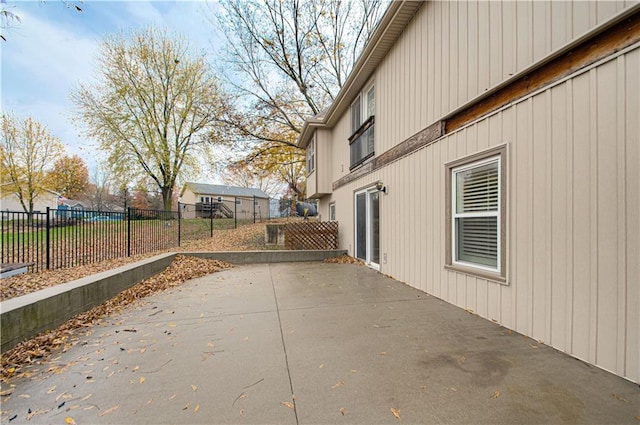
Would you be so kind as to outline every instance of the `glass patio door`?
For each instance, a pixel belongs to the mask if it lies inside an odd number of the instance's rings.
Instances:
[[[364,261],[366,264],[375,268],[379,268],[380,259],[379,238],[379,205],[380,193],[375,189],[368,189],[355,194],[355,227],[356,231],[355,238],[355,249],[356,257]]]

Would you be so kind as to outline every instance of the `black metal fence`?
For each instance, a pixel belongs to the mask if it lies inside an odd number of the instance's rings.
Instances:
[[[167,211],[131,208],[121,211],[101,211],[47,208],[46,212],[22,212],[0,211],[0,255],[3,270],[8,265],[27,267],[32,272],[78,266],[115,258],[125,257],[179,247],[183,241],[214,237],[215,230],[232,229],[244,225],[289,216],[295,211],[290,200],[232,197],[211,199],[208,203],[187,204],[179,203],[177,211]]]

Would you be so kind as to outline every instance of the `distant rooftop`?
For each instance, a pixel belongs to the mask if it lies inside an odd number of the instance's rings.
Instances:
[[[263,191],[259,189],[222,185],[217,185],[201,183],[187,182],[185,184],[185,188],[189,188],[193,193],[198,194],[224,196],[249,197],[266,198],[270,197]]]

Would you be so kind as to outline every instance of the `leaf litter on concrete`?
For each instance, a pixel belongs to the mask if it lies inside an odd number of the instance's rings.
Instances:
[[[24,376],[22,370],[28,365],[44,363],[51,354],[60,350],[64,352],[80,340],[72,338],[75,330],[92,327],[104,318],[120,312],[127,306],[139,301],[143,298],[179,285],[188,280],[214,273],[234,266],[223,261],[178,255],[175,259],[164,271],[138,283],[122,292],[113,298],[83,313],[76,315],[54,330],[40,334],[29,340],[22,342],[12,349],[3,353],[0,366],[0,382],[7,383],[10,378]]]
[[[79,329],[92,327],[103,318],[119,312],[128,305],[140,299],[180,284],[187,280],[213,273],[232,266],[225,262],[178,255],[172,264],[164,271],[131,287],[118,295],[86,312],[76,315],[55,330],[44,333],[20,344],[3,354],[0,364],[0,383],[6,384],[10,378],[22,376],[25,366],[44,362],[53,353],[60,350],[64,352],[79,340],[72,340],[73,332]],[[67,269],[54,270],[16,276],[3,279],[0,288],[0,301],[23,295],[108,270],[159,254],[167,251],[162,251],[125,258],[119,258]],[[172,252],[215,251],[246,251],[266,248],[264,237],[265,223],[256,223],[235,229],[216,231],[214,237],[199,240],[187,241],[180,247],[167,250]],[[329,263],[364,265],[363,261],[344,255],[324,260]],[[5,388],[0,388],[0,396],[4,392]]]
[[[364,266],[365,264],[362,260],[352,257],[348,255],[342,255],[340,256],[328,258],[323,261],[326,263],[347,264],[351,264]]]

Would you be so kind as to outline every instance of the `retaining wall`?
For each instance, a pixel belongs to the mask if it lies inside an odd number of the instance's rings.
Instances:
[[[88,310],[113,297],[122,291],[151,276],[163,271],[175,258],[176,253],[167,253],[70,282],[61,284],[19,297],[0,302],[1,344],[0,352],[5,352],[21,342],[38,334],[57,327],[75,315]],[[277,251],[209,252],[184,252],[179,254],[222,260],[235,264],[319,261],[347,253],[343,250],[305,251]]]

